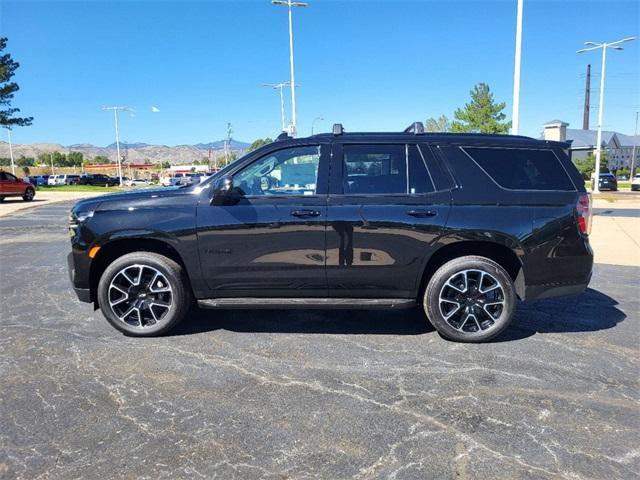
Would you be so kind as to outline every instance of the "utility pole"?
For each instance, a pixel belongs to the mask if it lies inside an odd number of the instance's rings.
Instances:
[[[519,114],[520,92],[521,57],[522,41],[523,2],[523,0],[517,0],[517,10],[516,33],[515,53],[514,72],[513,100],[512,123],[512,135],[518,135],[519,131]]]
[[[130,107],[122,106],[106,106],[101,108],[104,110],[112,110],[114,114],[115,136],[116,140],[117,160],[117,166],[119,181],[119,185],[122,186],[123,185],[122,176],[122,169],[120,151],[119,137],[118,116],[119,111],[131,111]]]
[[[584,43],[589,47],[577,51],[578,54],[598,49],[602,49],[602,59],[600,85],[598,121],[596,145],[595,176],[593,186],[594,193],[599,193],[600,164],[602,145],[602,129],[603,119],[604,97],[606,58],[606,52],[608,48],[616,50],[624,50],[618,45],[624,42],[635,40],[636,37],[629,37],[610,43],[598,43],[589,41]]]
[[[638,113],[640,112],[636,112],[635,128],[634,133],[634,139],[633,144],[631,164],[630,173],[630,180],[633,181],[634,175],[635,164],[636,154],[636,150],[638,134]]]
[[[283,88],[290,85],[290,82],[281,82],[274,84],[263,84],[263,86],[272,88],[279,91],[280,98],[281,120],[281,131],[286,131],[285,123],[284,100],[283,92]],[[295,85],[298,86],[300,85]]]
[[[590,88],[591,70],[591,66],[589,63],[587,66],[586,80],[584,109],[583,116],[583,130],[589,130],[590,105]]]
[[[50,161],[51,165],[52,175],[55,175],[54,165],[53,162],[52,153],[50,153]]]
[[[227,137],[225,141],[225,164],[228,164],[230,160],[230,146],[232,138],[232,125],[231,123],[227,123]]]
[[[8,139],[10,154],[10,159],[11,163],[12,173],[15,177],[15,167],[13,151],[12,147],[12,143],[11,128],[7,127]]]
[[[291,105],[292,111],[292,119],[290,129],[291,136],[296,136],[297,130],[296,101],[295,90],[296,86],[295,82],[294,59],[293,34],[292,19],[292,7],[307,7],[309,3],[299,2],[294,2],[291,0],[272,0],[271,4],[278,5],[283,5],[288,7],[289,33],[290,68]]]

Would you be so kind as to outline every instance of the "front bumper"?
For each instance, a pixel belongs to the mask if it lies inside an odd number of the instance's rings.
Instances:
[[[68,253],[67,260],[68,270],[70,281],[78,299],[83,302],[92,303],[91,292],[90,288],[82,288],[77,286],[76,270],[75,266],[74,257],[73,253]]]

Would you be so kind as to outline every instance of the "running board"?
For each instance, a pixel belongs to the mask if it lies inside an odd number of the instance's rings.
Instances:
[[[341,308],[345,309],[400,308],[410,308],[416,306],[416,301],[412,299],[368,299],[346,298],[219,298],[215,299],[204,299],[198,300],[198,306],[202,308],[235,309],[257,309],[290,308],[333,309]]]

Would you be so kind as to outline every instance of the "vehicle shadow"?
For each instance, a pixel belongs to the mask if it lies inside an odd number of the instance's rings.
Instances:
[[[30,202],[26,202],[21,198],[23,197],[7,197],[3,200],[2,204],[8,204],[21,203],[19,204],[26,203],[36,203],[46,201],[45,199],[33,198]]]
[[[325,309],[311,310],[229,310],[193,309],[188,318],[167,335],[176,336],[198,334],[220,329],[243,333],[357,334],[384,335],[419,335],[435,331],[426,319],[421,307],[401,310],[329,310]],[[589,289],[581,296],[536,301],[529,303],[520,303],[513,323],[492,342],[517,341],[536,334],[597,331],[612,328],[626,318],[626,314],[617,308],[618,301],[596,290]]]
[[[615,299],[597,290],[589,288],[581,295],[554,299],[539,300],[527,303],[520,303],[516,317],[511,325],[501,334],[492,341],[495,342],[513,341],[529,337],[535,334],[560,333],[593,332],[612,328],[627,318],[626,314],[617,307],[618,303]]]

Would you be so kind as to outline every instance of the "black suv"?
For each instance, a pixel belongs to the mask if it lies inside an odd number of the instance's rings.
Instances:
[[[116,179],[103,174],[88,174],[80,177],[78,184],[84,185],[105,186],[114,186],[119,184],[119,179]]]
[[[485,341],[499,334],[514,317],[517,301],[583,293],[590,280],[594,256],[589,244],[590,202],[583,180],[568,156],[568,144],[514,136],[470,134],[425,134],[419,122],[401,133],[345,133],[338,123],[332,133],[296,139],[282,135],[274,142],[248,154],[198,185],[109,195],[80,201],[73,208],[70,215],[72,252],[68,258],[71,281],[80,300],[99,306],[110,324],[128,335],[141,336],[157,335],[168,331],[186,316],[192,303],[208,308],[369,308],[373,307],[400,308],[421,305],[433,326],[446,338],[469,342]]]

